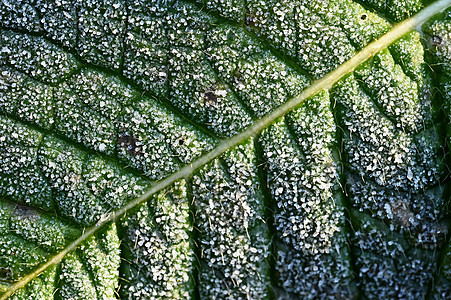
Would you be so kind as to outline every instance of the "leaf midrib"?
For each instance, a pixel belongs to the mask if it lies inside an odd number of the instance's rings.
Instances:
[[[388,46],[404,35],[422,24],[434,15],[442,11],[451,5],[451,0],[439,0],[426,7],[414,16],[392,27],[392,29],[375,41],[369,44],[347,61],[334,70],[318,80],[314,82],[299,95],[291,99],[262,118],[256,121],[241,133],[223,140],[212,150],[191,163],[185,166],[178,171],[151,186],[144,194],[131,201],[121,208],[107,215],[105,215],[93,226],[86,229],[81,236],[71,243],[64,249],[34,271],[18,281],[0,297],[0,300],[5,300],[52,265],[59,263],[67,254],[75,249],[88,238],[93,235],[109,223],[114,221],[135,207],[145,202],[154,194],[166,188],[175,182],[181,179],[190,177],[195,171],[225,152],[249,138],[256,136],[259,132],[290,111],[304,103],[307,99],[321,91],[330,89],[336,82],[349,73],[353,71],[356,67],[370,58],[375,54]]]

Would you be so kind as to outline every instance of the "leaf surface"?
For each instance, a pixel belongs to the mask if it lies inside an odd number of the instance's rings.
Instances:
[[[421,9],[421,2],[347,1],[179,1],[165,0],[45,1],[0,1],[0,228],[0,290],[6,298],[19,287],[12,299],[75,299],[232,298],[236,299],[281,298],[401,298],[448,297],[450,293],[447,208],[449,202],[447,156],[449,133],[449,9],[425,24],[421,32],[411,30],[450,4],[445,0],[434,3],[406,22],[394,27],[392,23],[405,19]]]

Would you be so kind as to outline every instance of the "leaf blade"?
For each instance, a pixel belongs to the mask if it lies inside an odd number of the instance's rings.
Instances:
[[[451,4],[450,1],[442,0],[433,4],[419,13],[419,14],[394,27],[390,32],[377,41],[369,45],[347,62],[334,71],[314,83],[297,97],[292,99],[265,117],[261,119],[241,133],[231,138],[223,140],[216,148],[199,159],[181,169],[176,173],[159,182],[149,189],[146,193],[132,201],[122,208],[104,218],[96,225],[86,230],[84,234],[65,249],[31,274],[15,284],[8,292],[3,295],[1,299],[5,299],[48,267],[61,261],[65,255],[74,249],[90,236],[96,232],[102,227],[138,205],[148,200],[151,195],[167,187],[178,180],[188,177],[201,167],[243,141],[255,135],[278,118],[285,115],[294,108],[300,105],[308,98],[322,90],[331,88],[334,83],[344,76],[349,73],[359,65],[384,47],[389,45],[393,42],[412,29],[421,24],[438,11],[442,10]]]

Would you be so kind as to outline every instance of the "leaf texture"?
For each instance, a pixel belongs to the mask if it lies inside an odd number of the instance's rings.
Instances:
[[[364,62],[353,71],[270,124],[257,135],[244,140],[158,192],[104,227],[102,222],[145,193],[147,188],[195,162],[227,139],[244,131],[348,60],[375,39],[392,30],[393,24],[413,15],[426,5],[419,1],[281,1],[227,0],[184,1],[168,0],[115,0],[93,1],[2,0],[0,8],[0,293],[4,293],[31,273],[32,280],[10,298],[15,299],[185,299],[277,299],[430,298],[445,299],[451,297],[449,229],[449,175],[448,158],[450,102],[450,9],[430,20],[418,31],[411,31]],[[98,223],[103,225],[59,262],[38,275],[32,272]]]
[[[427,45],[430,52],[430,59],[433,64],[434,68],[438,72],[437,80],[440,93],[439,98],[443,103],[445,114],[450,116],[451,86],[450,72],[451,68],[451,59],[450,54],[451,48],[450,44],[451,38],[451,10],[448,9],[444,12],[431,20],[422,27],[427,39]],[[451,297],[451,247],[451,243],[448,239],[448,243],[441,255],[439,265],[439,272],[437,278],[438,281],[432,292],[432,297],[439,298],[447,298]],[[449,138],[450,126],[449,122],[446,128],[447,134],[447,144],[449,147]],[[450,209],[448,204],[446,212],[449,214]]]

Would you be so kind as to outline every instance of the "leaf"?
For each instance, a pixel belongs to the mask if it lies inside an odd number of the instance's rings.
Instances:
[[[56,299],[244,298],[447,298],[450,294],[447,223],[449,195],[447,156],[449,105],[449,78],[449,9],[425,24],[421,33],[412,30],[451,4],[444,0],[429,5],[417,15],[393,27],[389,20],[402,21],[422,8],[420,1],[336,1],[303,3],[287,1],[118,1],[55,1],[25,0],[0,2],[0,162],[0,235],[0,291],[3,299]]]
[[[450,115],[451,87],[450,72],[451,68],[450,47],[451,17],[451,10],[448,8],[445,12],[433,18],[423,25],[422,29],[425,34],[428,47],[431,51],[431,55],[430,59],[438,72],[437,79],[440,94],[439,99],[443,101],[445,114]],[[432,291],[432,296],[438,298],[445,298],[451,295],[450,289],[451,283],[451,241],[448,239],[448,243],[440,256],[438,281]],[[449,145],[449,137],[450,127],[448,122],[447,131],[447,145]],[[449,214],[450,209],[448,200],[447,213]]]

